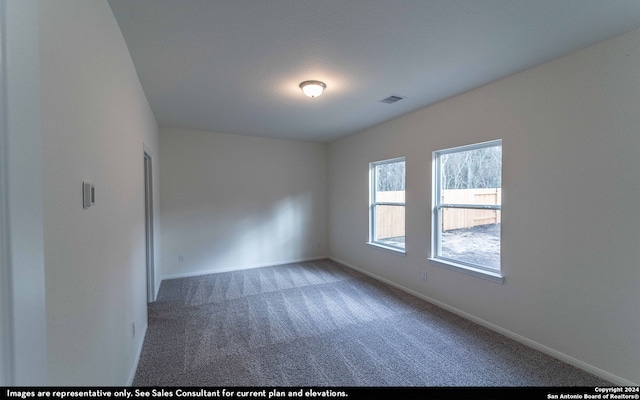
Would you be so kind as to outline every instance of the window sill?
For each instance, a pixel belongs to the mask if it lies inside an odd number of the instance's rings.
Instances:
[[[454,263],[446,260],[434,258],[427,258],[430,262],[444,268],[456,271],[487,280],[497,283],[502,284],[504,283],[504,278],[501,274],[497,272],[493,272],[480,269],[465,265]]]
[[[388,246],[385,246],[381,244],[373,242],[366,242],[366,244],[381,250],[389,252],[398,255],[402,256],[406,256],[406,251],[402,249]]]

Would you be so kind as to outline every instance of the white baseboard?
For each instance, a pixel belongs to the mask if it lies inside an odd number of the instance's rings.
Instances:
[[[638,384],[613,374],[587,363],[518,334],[494,324],[420,293],[358,267],[333,257],[329,256],[331,260],[362,273],[412,295],[413,295],[437,306],[503,335],[525,345],[583,370],[617,385],[624,386],[638,386]]]
[[[263,264],[256,264],[238,267],[225,268],[221,269],[199,271],[186,273],[163,276],[162,280],[166,280],[189,277],[220,273],[236,271],[250,269],[274,266],[308,261],[312,261],[324,259],[329,259],[330,257],[326,255],[322,256],[317,256],[315,257],[281,261]]]
[[[135,376],[140,358],[143,346],[144,340],[148,326],[149,325],[145,323],[144,327],[139,337],[140,337],[135,359],[127,381],[127,386],[132,386]]]

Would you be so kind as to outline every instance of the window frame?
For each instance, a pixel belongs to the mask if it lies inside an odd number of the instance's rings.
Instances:
[[[432,239],[430,260],[440,266],[496,282],[500,283],[504,282],[502,263],[502,240],[500,240],[500,267],[497,269],[457,259],[442,256],[442,210],[446,208],[492,210],[500,211],[502,220],[502,205],[480,204],[473,204],[441,203],[443,190],[442,185],[441,156],[449,154],[471,151],[486,148],[500,146],[502,149],[502,139],[488,141],[439,150],[432,151],[432,226],[431,233]]]
[[[404,202],[391,202],[387,201],[383,202],[378,202],[376,198],[377,177],[376,168],[381,165],[391,164],[401,162],[405,162],[405,172],[404,181],[405,187],[405,197],[406,195],[406,157],[403,156],[369,163],[369,239],[367,244],[397,253],[406,254],[406,234],[405,237],[405,247],[393,246],[393,245],[376,240],[376,206],[400,206],[404,207],[406,217],[406,196]],[[406,233],[406,218],[405,220],[405,235]]]

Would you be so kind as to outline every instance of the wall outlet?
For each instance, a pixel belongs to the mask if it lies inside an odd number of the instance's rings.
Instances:
[[[136,321],[132,322],[132,337],[135,337],[136,331],[135,322]]]
[[[426,281],[427,279],[427,271],[425,270],[423,270],[421,275],[422,279]]]
[[[182,263],[184,261],[184,257],[181,255],[179,255],[178,258],[178,262]]]

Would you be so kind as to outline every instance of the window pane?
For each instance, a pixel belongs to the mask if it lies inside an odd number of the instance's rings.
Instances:
[[[379,205],[375,207],[375,236],[374,241],[388,245],[401,248],[405,248],[405,206],[400,206]]]
[[[500,271],[500,240],[501,212],[497,210],[482,210],[472,209],[442,208],[441,249],[439,256],[482,266]]]
[[[377,165],[375,167],[376,184],[375,197],[376,202],[404,202],[405,182],[405,161],[396,162]]]
[[[495,146],[458,152],[447,154],[441,154],[440,159],[442,186],[442,190],[459,189],[476,189],[497,188],[501,188],[501,178],[502,146]]]
[[[397,158],[397,159],[381,161],[369,164],[372,169],[371,194],[373,216],[370,221],[370,242],[392,247],[403,251],[405,247],[405,158]]]

